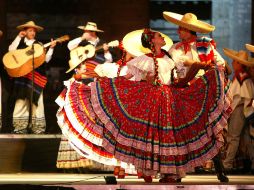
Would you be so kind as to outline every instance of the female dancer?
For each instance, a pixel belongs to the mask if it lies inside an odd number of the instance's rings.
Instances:
[[[72,141],[79,149],[87,153],[92,159],[97,157],[98,153],[85,145],[85,140],[95,145],[101,146],[103,150],[107,150],[112,165],[115,160],[132,165],[134,165],[136,169],[142,171],[145,177],[158,174],[156,173],[166,174],[160,182],[174,182],[185,176],[186,172],[193,171],[194,167],[203,165],[205,161],[212,158],[218,153],[220,148],[223,144],[222,131],[228,117],[229,101],[224,100],[224,71],[217,69],[208,69],[205,75],[196,80],[193,84],[185,88],[178,88],[176,84],[172,84],[174,80],[174,70],[175,66],[173,60],[160,48],[166,44],[160,33],[145,29],[141,36],[143,46],[150,49],[151,53],[135,58],[127,63],[128,69],[128,74],[124,77],[100,80],[91,84],[91,95],[92,109],[96,114],[97,120],[105,125],[95,125],[91,128],[85,127],[82,132],[86,131],[87,135],[77,142]],[[85,102],[88,98],[84,96],[73,99],[72,102]],[[126,79],[134,76],[136,81],[130,81]],[[82,87],[78,90],[82,93]],[[105,161],[105,155],[101,161]],[[98,133],[97,137],[94,132]]]

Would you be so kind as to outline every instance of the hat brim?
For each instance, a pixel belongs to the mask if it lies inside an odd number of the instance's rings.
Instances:
[[[69,60],[69,65],[71,65],[71,67],[65,72],[68,73],[75,69],[78,65],[84,61],[85,60],[78,60],[74,62],[76,63],[73,63],[73,60]]]
[[[94,56],[95,52],[95,47],[93,45],[89,44],[90,45],[82,46],[77,47],[70,52],[70,57],[71,59],[69,61],[70,68],[65,72],[67,73],[71,71],[76,68],[79,64],[88,59]]]
[[[254,45],[248,44],[244,45],[246,46],[246,49],[254,53]]]
[[[223,48],[223,51],[225,55],[234,60],[248,67],[253,67],[254,65],[254,59],[252,58],[248,58],[248,60],[241,59],[238,55],[238,52],[234,50],[226,48]]]
[[[24,25],[17,26],[18,31],[19,30],[22,30],[26,28],[35,28],[37,31],[38,32],[42,31],[44,28],[40,26],[36,25],[22,24]]]
[[[149,53],[151,53],[151,50],[142,46],[141,37],[144,30],[145,29],[140,29],[142,30],[136,30],[129,33],[124,37],[122,42],[123,44],[124,49],[134,57],[143,55]],[[164,50],[168,51],[173,44],[173,41],[166,35],[160,32],[159,32],[162,36],[164,39],[166,43],[166,45],[162,47]],[[156,32],[158,31],[153,31]]]
[[[69,60],[69,64],[72,64],[72,66],[65,72],[68,73],[75,69],[78,65],[84,61],[86,61],[86,65],[87,69],[85,70],[87,70],[86,75],[93,76],[97,75],[96,74],[94,71],[95,67],[99,64],[93,60],[85,59],[84,60],[78,61],[77,60],[75,64],[70,63],[73,61],[71,60]]]
[[[184,28],[186,28],[192,31],[198,32],[201,33],[207,33],[211,32],[215,30],[215,26],[209,24],[201,21],[197,19],[195,23],[187,23],[182,21],[183,15],[171,12],[164,11],[163,13],[163,17],[168,21]]]
[[[95,29],[89,29],[84,26],[79,26],[76,28],[83,30],[93,31],[98,32],[105,32],[103,30]]]

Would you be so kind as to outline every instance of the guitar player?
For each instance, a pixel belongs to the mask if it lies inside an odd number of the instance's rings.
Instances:
[[[84,26],[78,26],[79,29],[83,30],[83,35],[68,42],[68,48],[70,51],[79,46],[85,46],[90,43],[96,47],[103,45],[103,47],[101,50],[97,50],[95,55],[94,60],[95,61],[99,63],[103,63],[107,62],[109,63],[114,62],[120,58],[118,56],[117,58],[117,53],[114,49],[109,47],[107,43],[105,43],[98,37],[98,33],[100,33],[104,32],[104,31],[97,28],[97,24],[93,22],[86,22],[88,23]]]
[[[43,90],[47,82],[44,63],[34,70],[34,82],[32,106],[32,117],[29,116],[30,99],[31,95],[32,87],[32,72],[20,77],[13,78],[14,84],[12,96],[15,100],[15,105],[13,113],[13,121],[14,133],[21,134],[31,133],[36,134],[43,134],[46,129],[46,125],[44,112],[43,95]],[[15,39],[9,47],[9,51],[25,48],[35,43],[40,43],[35,39],[37,32],[43,31],[43,27],[37,25],[32,21],[27,22],[27,23],[17,26],[17,29],[20,31]],[[51,60],[53,52],[56,42],[52,40],[49,48],[46,54],[45,62],[49,62]],[[31,118],[33,122],[30,122]],[[28,124],[32,123],[32,125]]]

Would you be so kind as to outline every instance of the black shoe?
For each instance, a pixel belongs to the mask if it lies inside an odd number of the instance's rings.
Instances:
[[[223,173],[219,173],[218,175],[217,173],[217,177],[220,182],[229,182],[229,180],[227,176]]]
[[[181,183],[181,179],[183,178],[177,178],[176,181],[177,183]]]
[[[221,182],[229,182],[229,180],[227,176],[226,175],[224,167],[222,163],[221,156],[219,152],[212,160],[213,160],[214,164],[215,171],[217,175],[218,180]]]

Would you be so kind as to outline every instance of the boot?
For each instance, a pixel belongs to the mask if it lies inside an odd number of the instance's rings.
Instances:
[[[218,180],[220,180],[220,182],[229,182],[229,180],[225,173],[224,167],[222,162],[220,153],[219,153],[212,159],[214,163],[214,167],[217,175]]]

